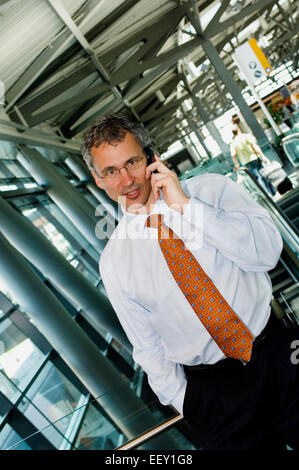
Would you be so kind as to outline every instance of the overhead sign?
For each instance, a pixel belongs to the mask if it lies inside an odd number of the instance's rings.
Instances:
[[[253,38],[247,42],[236,48],[233,57],[240,69],[243,73],[248,83],[254,83],[259,80],[263,76],[268,75],[272,70],[272,68],[266,57],[261,49],[258,45],[256,39]]]

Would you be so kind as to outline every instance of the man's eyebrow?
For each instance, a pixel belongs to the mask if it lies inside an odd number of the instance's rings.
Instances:
[[[106,167],[101,171],[104,172],[108,170],[115,169],[117,168],[114,166],[108,166]]]

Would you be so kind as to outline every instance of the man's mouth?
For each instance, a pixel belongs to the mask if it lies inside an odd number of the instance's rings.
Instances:
[[[127,197],[125,198],[133,199],[137,198],[139,196],[140,192],[140,188],[138,188],[136,189],[131,191],[124,194]]]

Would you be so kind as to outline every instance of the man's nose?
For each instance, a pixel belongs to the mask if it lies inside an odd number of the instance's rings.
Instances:
[[[120,168],[120,180],[123,186],[129,186],[133,183],[134,179],[133,177],[126,168],[122,168],[121,170]]]

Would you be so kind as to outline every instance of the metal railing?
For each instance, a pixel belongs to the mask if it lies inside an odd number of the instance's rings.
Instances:
[[[173,418],[172,418],[165,422],[159,425],[139,436],[133,439],[127,443],[115,449],[116,450],[131,450],[145,443],[154,437],[176,425],[176,424],[184,419],[182,415],[178,415]]]

